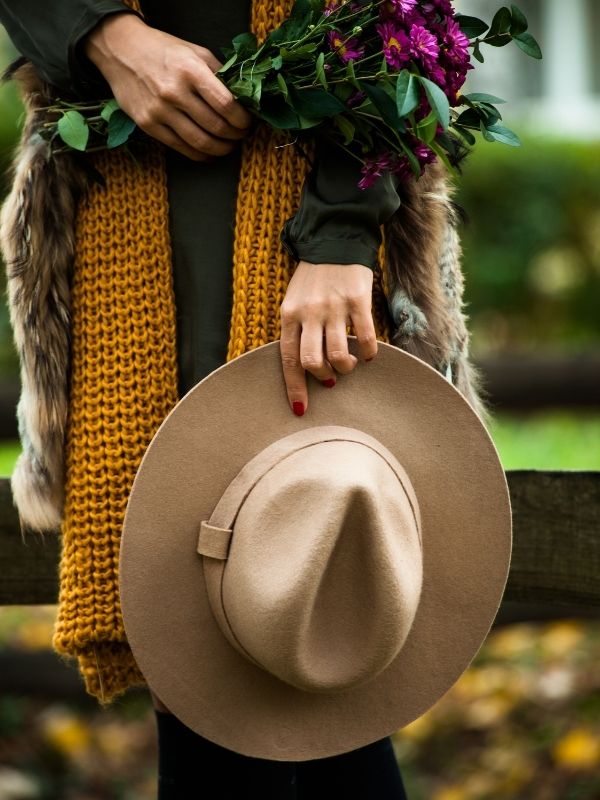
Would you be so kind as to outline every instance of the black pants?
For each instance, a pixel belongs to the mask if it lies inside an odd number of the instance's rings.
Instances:
[[[156,710],[159,756],[158,760],[159,788],[158,800],[243,800],[256,797],[262,800],[311,800],[343,798],[347,800],[406,800],[406,795],[390,738],[385,738],[353,751],[332,757],[300,762],[275,761],[250,757],[236,753],[211,742],[188,728],[176,716]]]

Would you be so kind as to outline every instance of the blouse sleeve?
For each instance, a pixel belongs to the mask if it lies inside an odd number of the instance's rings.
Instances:
[[[5,27],[16,49],[33,63],[40,75],[48,82],[62,91],[77,95],[95,91],[105,91],[107,86],[99,71],[80,51],[80,45],[84,37],[101,19],[110,14],[123,12],[136,13],[119,0],[53,0],[49,2],[42,0],[0,0],[0,21]]]
[[[382,239],[380,227],[400,206],[400,198],[397,189],[399,179],[390,173],[385,173],[369,188],[362,190],[357,185],[361,177],[359,161],[334,143],[324,139],[318,139],[314,165],[304,181],[299,207],[295,214],[286,221],[280,235],[282,245],[295,259],[315,263],[349,264],[360,263],[374,270]]]

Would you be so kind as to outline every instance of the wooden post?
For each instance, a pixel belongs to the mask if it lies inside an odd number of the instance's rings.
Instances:
[[[498,622],[514,621],[567,614],[585,616],[600,615],[600,472],[557,471],[553,472],[524,470],[507,472],[513,515],[513,550],[509,577]],[[57,602],[60,537],[56,534],[28,534],[23,542],[19,528],[17,514],[13,507],[8,479],[0,479],[0,605],[27,604],[52,604]]]

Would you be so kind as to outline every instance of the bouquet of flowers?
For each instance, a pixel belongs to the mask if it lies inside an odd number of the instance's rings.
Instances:
[[[469,70],[475,68],[470,56],[482,63],[481,44],[501,47],[513,40],[529,57],[542,58],[539,46],[528,30],[528,21],[517,6],[500,7],[489,24],[477,18],[456,13],[450,0],[296,0],[290,17],[259,45],[253,33],[241,33],[222,52],[227,60],[216,73],[240,103],[251,112],[275,128],[288,130],[298,137],[305,129],[317,129],[362,162],[360,188],[371,186],[387,169],[406,179],[421,177],[425,165],[439,157],[454,174],[459,159],[476,141],[474,133],[479,131],[484,139],[519,146],[518,136],[499,122],[503,118],[495,105],[505,102],[492,94],[460,94]],[[66,104],[42,132],[49,142],[80,150],[123,145],[137,128],[113,99],[96,104]]]

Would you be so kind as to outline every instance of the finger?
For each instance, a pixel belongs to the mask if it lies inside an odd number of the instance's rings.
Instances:
[[[377,355],[378,348],[374,324],[371,309],[368,304],[364,304],[350,311],[350,314],[359,349],[360,355],[364,360],[370,360]]]
[[[194,123],[214,136],[222,138],[238,140],[245,136],[245,132],[241,129],[230,125],[228,121],[217,113],[199,96],[194,93],[190,92],[179,107],[180,110],[193,120]]]
[[[333,369],[340,373],[345,374],[351,372],[359,361],[353,354],[349,353],[348,344],[348,340],[346,332],[346,321],[343,319],[329,321],[326,325],[326,348],[327,358]]]
[[[167,125],[161,123],[153,125],[145,130],[149,135],[166,145],[195,161],[209,161],[214,158],[193,148],[185,141],[171,128]]]
[[[176,109],[172,109],[169,111],[167,123],[182,140],[190,147],[194,150],[210,155],[221,156],[228,154],[235,148],[236,143],[230,140],[220,139],[212,135],[207,131],[199,127],[192,119],[182,112]]]
[[[211,70],[206,63],[201,61],[201,65],[193,80],[193,88],[218,114],[226,119],[231,125],[243,129],[248,128],[252,122],[252,117],[241,104],[236,101],[234,96],[221,80]]]
[[[325,357],[324,350],[324,345],[323,328],[320,322],[314,321],[312,322],[307,322],[302,326],[300,346],[300,360],[303,369],[314,375],[317,379],[322,380],[330,379],[335,377],[335,373]]]
[[[308,398],[305,373],[300,361],[300,347],[301,327],[300,323],[295,321],[286,323],[282,322],[280,341],[280,352],[284,379],[288,398],[290,406],[296,415],[302,416],[308,406]]]
[[[214,72],[218,71],[223,65],[208,48],[191,43],[188,44],[191,48],[210,68]]]

